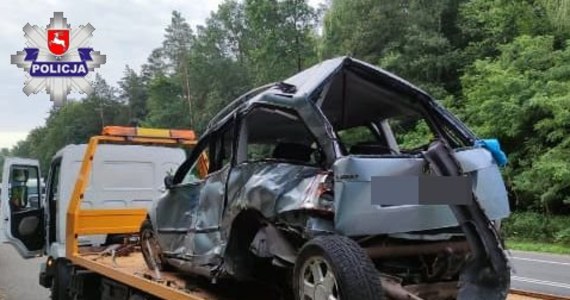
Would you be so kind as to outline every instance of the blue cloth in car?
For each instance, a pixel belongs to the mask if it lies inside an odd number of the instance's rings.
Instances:
[[[482,147],[486,149],[491,152],[492,155],[498,166],[503,167],[507,164],[508,160],[506,155],[501,149],[500,142],[496,139],[481,139],[483,140],[478,140],[475,142],[475,146],[478,147]]]

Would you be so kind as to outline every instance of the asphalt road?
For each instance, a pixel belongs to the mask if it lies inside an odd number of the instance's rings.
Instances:
[[[513,273],[511,278],[512,282],[511,286],[514,288],[563,296],[570,296],[570,256],[529,252],[515,251],[511,251],[512,256],[511,260],[513,264]]]
[[[513,265],[512,288],[566,296],[570,296],[570,256],[516,251],[511,251]],[[38,280],[39,265],[45,258],[38,258],[25,260],[9,245],[0,243],[0,300],[23,299],[49,299],[49,291],[39,285]]]
[[[44,288],[39,285],[38,278],[39,264],[46,258],[37,258],[25,260],[17,253],[11,245],[5,244],[0,244],[0,299],[5,300],[21,300],[49,299],[49,290]]]

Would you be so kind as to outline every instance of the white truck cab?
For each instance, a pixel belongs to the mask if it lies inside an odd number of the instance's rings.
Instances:
[[[87,146],[88,145],[69,145],[58,151],[52,160],[46,182],[45,197],[41,197],[41,186],[36,183],[41,182],[39,165],[36,160],[17,158],[7,158],[4,163],[1,199],[2,212],[1,221],[6,240],[14,246],[22,256],[28,258],[43,254],[47,254],[54,259],[65,257],[66,217],[68,206]],[[91,177],[82,202],[82,208],[95,209],[128,207],[149,208],[164,190],[163,179],[169,172],[173,172],[185,159],[186,155],[184,150],[180,148],[134,145],[114,145],[102,144],[94,157]],[[79,244],[96,246],[105,244],[108,237],[104,235],[79,236]]]

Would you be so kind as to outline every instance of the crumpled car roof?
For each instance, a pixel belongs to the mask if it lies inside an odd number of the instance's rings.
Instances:
[[[409,82],[381,68],[357,59],[346,56],[331,59],[324,61],[294,75],[283,81],[289,84],[295,85],[297,89],[295,96],[300,96],[304,95],[309,96],[321,89],[323,84],[329,81],[329,79],[342,70],[346,69],[363,73],[373,81],[381,82],[405,94],[414,95],[420,94],[429,97],[427,93]]]
[[[386,93],[395,93],[398,97],[421,98],[425,101],[434,100],[426,92],[407,81],[393,74],[378,67],[351,57],[345,56],[326,60],[296,74],[281,82],[293,88],[285,90],[280,87],[279,83],[272,83],[252,90],[246,93],[235,100],[218,113],[209,123],[208,128],[212,127],[226,116],[246,102],[252,104],[256,102],[260,102],[264,95],[270,94],[277,95],[286,95],[294,99],[301,99],[305,101],[316,101],[319,96],[327,87],[332,81],[334,77],[344,71],[356,74],[377,86],[382,86]],[[363,88],[367,83],[361,82]]]

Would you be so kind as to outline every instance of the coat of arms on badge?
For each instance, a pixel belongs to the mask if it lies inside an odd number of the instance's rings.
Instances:
[[[67,50],[69,46],[69,29],[47,29],[48,37],[48,48],[52,54],[59,56],[64,54]]]
[[[27,74],[23,90],[26,95],[35,94],[44,90],[50,95],[50,99],[57,107],[64,104],[69,93],[73,91],[90,94],[93,89],[86,76],[106,62],[106,55],[102,55],[99,51],[95,51],[89,46],[90,39],[95,28],[90,24],[79,26],[75,28],[71,28],[62,12],[55,12],[54,17],[50,19],[50,23],[45,29],[35,25],[26,24],[23,29],[27,42],[23,51],[17,51],[16,55],[11,55],[11,63],[24,70]]]

